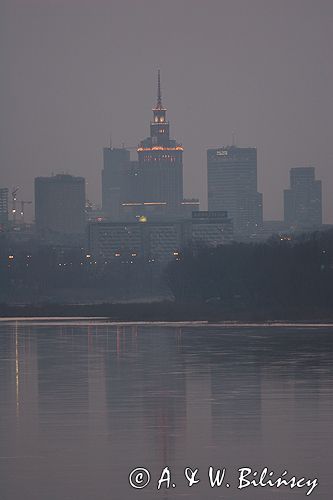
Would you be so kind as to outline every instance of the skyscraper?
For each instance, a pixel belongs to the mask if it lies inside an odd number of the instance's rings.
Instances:
[[[0,188],[0,225],[4,225],[8,223],[8,188]]]
[[[290,169],[290,189],[284,190],[284,219],[286,224],[291,227],[298,228],[306,228],[317,227],[322,224],[322,188],[320,180],[315,180],[315,167],[296,167]]]
[[[115,220],[120,219],[120,211],[121,203],[127,198],[126,193],[131,190],[131,184],[129,175],[130,165],[130,153],[127,149],[121,148],[112,148],[111,146],[108,148],[103,148],[102,191],[102,208],[106,215]]]
[[[162,103],[160,73],[158,70],[157,104],[153,109],[153,118],[150,124],[150,136],[141,142],[137,150],[138,154],[139,168],[139,175],[137,176],[139,201],[166,203],[166,208],[168,212],[176,212],[180,210],[182,199],[183,201],[183,164],[182,159],[183,147],[174,140],[170,138],[170,125],[166,118],[166,109]]]
[[[158,70],[157,102],[153,110],[153,117],[150,123],[150,136],[141,142],[137,149],[138,161],[131,161],[129,149],[122,148],[103,148],[102,194],[102,204],[104,213],[113,221],[119,221],[132,220],[142,215],[146,215],[155,218],[168,218],[180,215],[188,205],[184,205],[183,198],[183,166],[182,159],[183,147],[170,137],[170,125],[166,118],[166,109],[162,103],[160,72]]]
[[[248,236],[256,232],[262,226],[262,194],[257,192],[257,152],[256,148],[241,148],[234,146],[228,146],[215,149],[207,149],[208,198],[208,207],[209,211],[223,210],[227,211],[229,217],[233,220],[235,236]]]
[[[83,234],[85,230],[85,179],[81,177],[74,177],[70,175],[61,174],[50,177],[37,177],[35,180],[35,217],[37,230],[45,234],[50,233],[57,233],[65,235],[74,235]]]

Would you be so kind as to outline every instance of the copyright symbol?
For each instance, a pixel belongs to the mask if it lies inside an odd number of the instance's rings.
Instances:
[[[137,489],[141,489],[146,487],[149,484],[150,480],[150,474],[148,470],[144,468],[134,468],[136,469],[132,470],[129,476],[129,482],[132,487]]]

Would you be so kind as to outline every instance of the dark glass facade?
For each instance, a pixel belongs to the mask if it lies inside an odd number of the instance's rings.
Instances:
[[[235,234],[247,236],[257,232],[262,225],[262,194],[257,192],[257,152],[256,148],[241,148],[234,146],[227,146],[214,149],[208,149],[207,155],[208,199],[208,208],[210,211],[221,210],[227,211],[228,215],[233,221]]]
[[[315,171],[314,167],[295,167],[290,170],[290,189],[284,191],[284,219],[286,225],[295,229],[300,228],[308,228],[317,227],[322,224],[322,188],[321,181],[315,179]]]

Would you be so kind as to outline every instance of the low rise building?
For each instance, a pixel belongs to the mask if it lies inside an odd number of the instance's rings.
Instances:
[[[129,264],[137,258],[141,258],[146,261],[157,262],[164,264],[173,259],[178,258],[183,248],[191,246],[193,248],[204,246],[217,246],[229,243],[233,240],[233,230],[232,221],[227,217],[227,213],[222,211],[206,212],[194,211],[191,218],[174,221],[161,221],[149,220],[143,215],[137,222],[122,223],[118,222],[98,222],[89,224],[88,231],[88,243],[89,253],[95,261],[108,262],[117,259]]]

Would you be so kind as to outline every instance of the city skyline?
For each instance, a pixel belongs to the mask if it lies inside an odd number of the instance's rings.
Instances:
[[[159,66],[163,75],[165,101],[174,124],[173,133],[184,146],[184,196],[199,196],[204,209],[207,202],[205,153],[207,148],[231,144],[233,133],[238,146],[255,146],[258,150],[258,190],[264,194],[264,219],[283,219],[283,191],[288,185],[289,169],[296,166],[315,166],[318,178],[323,179],[324,223],[333,222],[333,199],[329,194],[333,189],[330,117],[332,113],[331,91],[333,76],[329,61],[333,38],[330,20],[333,14],[333,5],[325,0],[315,3],[295,0],[291,2],[265,2],[253,0],[250,8],[245,1],[229,2],[170,2],[167,8],[147,0],[138,7],[125,2],[100,0],[92,5],[85,1],[66,4],[60,1],[48,2],[15,0],[3,3],[1,60],[4,68],[2,136],[0,185],[11,188],[19,183],[25,200],[32,199],[34,177],[63,172],[86,177],[88,199],[100,201],[100,170],[102,163],[102,148],[112,135],[113,144],[135,146],[144,134],[154,88],[152,80]]]
[[[183,197],[183,145],[170,137],[170,123],[166,118],[167,109],[162,103],[161,80],[160,69],[157,71],[157,99],[150,124],[150,135],[138,143],[137,147],[113,147],[111,137],[109,147],[103,147],[103,168],[101,172],[102,197],[95,205],[99,213],[102,206],[102,219],[114,221],[126,221],[151,218],[161,220],[167,216],[170,220],[181,216],[191,218],[192,210],[199,210],[200,200],[193,198],[187,199]],[[253,235],[263,230],[263,194],[257,191],[257,147],[237,147],[233,135],[232,144],[207,149],[207,204],[210,211],[222,210],[231,220],[234,227],[236,238]],[[280,230],[288,228],[294,230],[320,227],[322,223],[322,204],[321,179],[314,182],[314,193],[308,185],[315,179],[315,167],[306,166],[290,168],[290,189],[283,189],[284,216],[282,221],[267,221],[281,224]],[[41,210],[40,193],[37,188],[42,180],[45,185],[57,186],[60,179],[82,180],[82,199],[76,206],[76,215],[80,220],[78,232],[82,233],[85,207],[91,210],[94,204],[85,196],[87,183],[85,177],[76,177],[64,172],[56,174],[52,172],[51,176],[36,177],[33,201],[18,201],[19,185],[12,189],[11,196],[12,209],[9,211],[9,188],[1,188],[2,198],[1,205],[2,217],[11,215],[15,224],[18,213],[13,206],[21,203],[20,224],[27,221],[25,206],[34,203],[34,219],[37,229],[41,229],[41,219],[44,219],[44,228],[55,230],[58,225],[68,228],[68,223],[63,224],[62,218],[66,216],[67,205],[62,206],[66,196],[61,188],[55,201],[63,214],[58,217],[45,203],[50,195],[43,194],[45,207]],[[146,213],[144,205],[154,205],[152,213]],[[136,148],[138,160],[131,159],[131,152]],[[54,215],[56,219],[51,223],[45,222]],[[70,232],[76,232],[73,223]],[[90,220],[87,212],[86,225]],[[191,211],[186,205],[191,205]],[[3,210],[7,206],[7,213]]]

